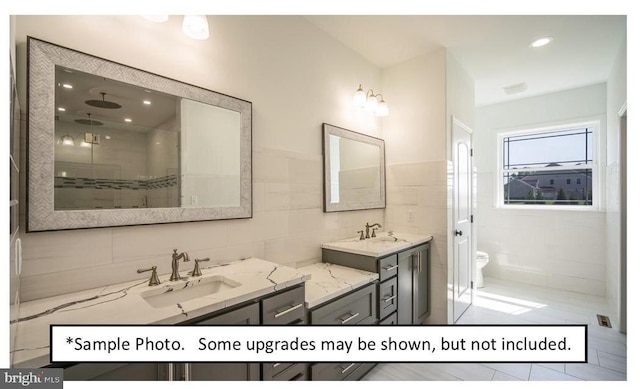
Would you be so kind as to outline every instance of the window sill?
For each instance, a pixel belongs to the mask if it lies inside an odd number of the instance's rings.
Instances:
[[[508,205],[500,204],[493,207],[497,209],[512,210],[541,211],[571,211],[594,212],[605,212],[605,210],[597,206],[573,206],[569,205],[565,206],[553,205]]]

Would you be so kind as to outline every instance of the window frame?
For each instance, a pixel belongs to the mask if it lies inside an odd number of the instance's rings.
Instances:
[[[602,137],[602,128],[605,122],[604,118],[598,117],[575,121],[570,121],[548,125],[540,126],[529,126],[516,129],[501,131],[497,133],[497,174],[494,191],[496,208],[509,209],[536,210],[553,210],[560,211],[564,210],[579,211],[601,211],[604,200],[603,186],[601,181],[604,176],[601,171],[601,166],[600,161],[604,160],[604,151],[605,147]],[[590,166],[592,173],[592,205],[563,205],[519,204],[508,204],[504,202],[504,188],[503,179],[505,171],[504,166],[504,138],[508,137],[549,133],[558,131],[567,130],[582,127],[589,127],[593,128],[593,136],[592,155],[593,161]],[[566,167],[559,167],[554,170],[566,170]],[[539,168],[532,168],[531,171],[539,171]],[[555,169],[544,169],[548,171]]]

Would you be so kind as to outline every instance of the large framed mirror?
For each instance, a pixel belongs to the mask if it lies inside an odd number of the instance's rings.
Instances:
[[[382,208],[386,207],[385,172],[385,149],[383,140],[325,123],[323,127],[324,183],[324,212],[330,212]]]
[[[37,231],[243,218],[252,217],[252,106],[250,102],[150,73],[33,38],[28,36],[28,186],[27,231]]]

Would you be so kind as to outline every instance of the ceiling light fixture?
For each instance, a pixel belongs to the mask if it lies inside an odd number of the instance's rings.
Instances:
[[[64,112],[67,110],[63,107],[58,107],[58,111],[63,112]]]
[[[530,43],[530,47],[536,48],[544,46],[552,42],[554,38],[550,36],[546,36],[548,37],[542,37],[535,40]]]
[[[202,40],[208,39],[209,35],[209,28],[206,16],[202,15],[185,15],[182,26],[183,32],[189,37],[193,39]]]
[[[376,116],[381,117],[385,117],[389,115],[389,111],[388,106],[381,94],[376,94],[371,88],[366,92],[362,89],[362,85],[360,83],[359,87],[353,97],[353,102],[355,106],[359,108],[363,108],[371,112],[375,112]],[[381,99],[378,102],[378,97]]]
[[[66,84],[62,84],[62,87],[67,89],[71,89],[74,87],[70,84],[64,83]]]
[[[131,123],[132,121],[132,119],[130,118],[125,118],[124,121],[128,123]]]
[[[143,100],[143,104],[146,105],[151,105],[151,101],[149,100]]]

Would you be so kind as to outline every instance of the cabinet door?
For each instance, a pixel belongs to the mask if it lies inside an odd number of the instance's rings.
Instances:
[[[418,246],[416,255],[413,257],[417,264],[414,268],[414,278],[413,282],[414,286],[414,304],[413,324],[420,324],[429,316],[430,310],[430,294],[429,290],[430,284],[430,250],[429,245]]]
[[[412,249],[398,253],[398,267],[397,284],[398,290],[397,315],[397,321],[399,325],[413,324],[413,284],[414,250]]]
[[[187,379],[193,381],[247,381],[260,379],[260,365],[248,363],[187,363],[185,368],[188,370],[186,375],[182,372],[178,372],[178,377]],[[213,317],[194,324],[197,325],[239,325],[260,324],[260,312],[258,302],[248,306],[231,311],[224,314]]]

